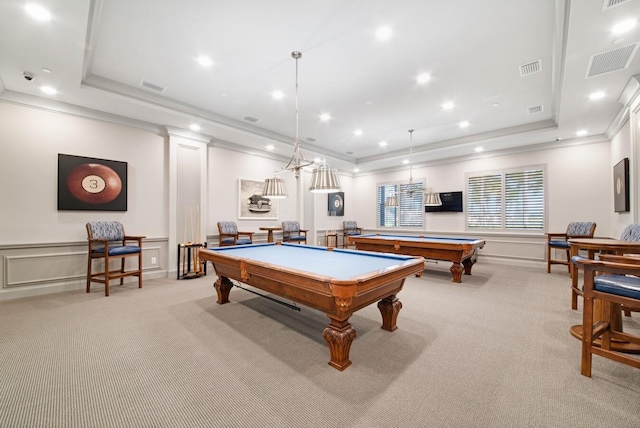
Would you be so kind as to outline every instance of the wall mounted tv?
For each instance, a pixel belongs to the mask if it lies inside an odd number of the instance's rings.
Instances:
[[[463,191],[458,191],[456,192],[443,192],[439,193],[442,204],[441,206],[425,206],[425,212],[463,212]]]

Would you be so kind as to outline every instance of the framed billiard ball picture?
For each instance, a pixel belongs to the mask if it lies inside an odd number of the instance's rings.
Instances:
[[[328,193],[328,216],[344,216],[344,192],[337,192],[333,193]]]
[[[107,211],[127,211],[127,163],[118,161],[84,157],[62,154],[58,154],[58,210],[84,210]]]

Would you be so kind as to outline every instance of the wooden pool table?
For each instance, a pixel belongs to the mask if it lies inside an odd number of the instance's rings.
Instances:
[[[478,248],[484,248],[485,240],[479,240],[463,238],[451,238],[420,236],[412,236],[377,234],[364,234],[349,237],[359,250],[382,252],[408,255],[421,256],[427,259],[449,261],[453,263],[450,269],[452,276],[452,281],[460,284],[463,270],[466,275],[471,275],[471,268],[474,263],[473,256]]]
[[[281,243],[214,248],[199,251],[199,258],[212,263],[218,277],[214,284],[218,297],[217,304],[228,304],[230,291],[233,286],[232,279],[320,310],[325,312],[330,320],[328,327],[324,329],[323,336],[329,345],[331,366],[342,371],[350,365],[349,351],[356,332],[348,320],[353,313],[377,301],[382,317],[382,328],[389,331],[397,330],[396,321],[402,305],[396,296],[402,288],[407,276],[422,273],[424,260],[420,257],[367,253],[357,251]]]

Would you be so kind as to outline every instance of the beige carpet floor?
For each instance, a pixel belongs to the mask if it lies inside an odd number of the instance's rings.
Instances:
[[[133,284],[113,288],[108,299],[97,284],[90,294],[78,291],[0,302],[0,427],[573,427],[640,427],[640,370],[594,356],[593,378],[579,375],[580,342],[568,334],[570,325],[581,323],[581,311],[571,311],[568,273],[557,267],[550,275],[539,269],[486,264],[480,261],[461,284],[451,283],[447,265],[431,266],[422,278],[409,277],[399,297],[403,304],[398,320],[399,329],[392,333],[380,329],[381,316],[375,304],[358,312],[350,320],[357,332],[350,356],[354,364],[342,373],[327,365],[329,354],[322,332],[329,319],[323,314],[305,307],[299,313],[234,287],[230,304],[216,305],[213,274],[194,280],[149,279],[140,290]],[[625,321],[625,329],[638,332],[640,313]]]

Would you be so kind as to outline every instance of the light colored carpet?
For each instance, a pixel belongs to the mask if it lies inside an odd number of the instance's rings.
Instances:
[[[580,343],[567,332],[570,326],[581,322],[581,311],[571,311],[568,274],[559,268],[547,275],[543,270],[484,264],[480,261],[462,284],[451,283],[448,268],[441,264],[420,278],[410,277],[398,297],[404,303],[398,319],[399,329],[392,333],[380,329],[381,317],[375,304],[358,312],[350,320],[357,332],[350,355],[353,365],[342,373],[328,366],[329,352],[321,333],[329,320],[324,314],[304,307],[299,313],[234,287],[230,304],[217,305],[212,274],[196,280],[148,280],[140,290],[135,285],[115,286],[107,299],[98,285],[90,294],[79,291],[0,302],[0,427],[553,427],[640,426],[640,370],[594,356],[593,379],[579,375]],[[625,329],[638,331],[640,314],[625,320]]]

